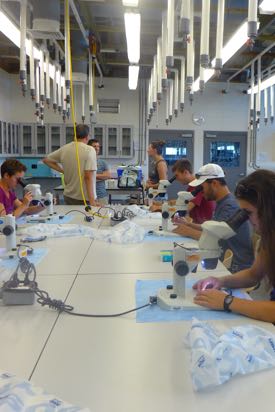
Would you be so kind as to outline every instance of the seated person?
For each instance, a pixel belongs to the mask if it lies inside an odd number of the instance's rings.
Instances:
[[[215,209],[216,203],[212,200],[206,200],[203,193],[203,189],[195,195],[193,199],[189,201],[187,213],[194,223],[200,224],[207,220],[211,220]],[[189,185],[195,178],[192,171],[192,165],[188,159],[182,159],[177,161],[174,165],[172,169],[177,181],[178,181],[184,185]],[[188,191],[191,192],[195,188],[191,186],[188,186]]]
[[[257,170],[246,177],[238,183],[235,193],[241,208],[247,211],[250,221],[254,228],[261,236],[260,250],[253,265],[246,269],[232,275],[217,278],[211,277],[199,281],[192,287],[198,291],[193,301],[199,305],[216,310],[232,311],[257,320],[275,323],[275,220],[275,173],[268,170]],[[267,279],[270,285],[273,289],[270,295],[270,299],[252,301],[227,295],[217,289],[226,288],[230,289],[239,288],[248,288],[254,286],[263,279]]]
[[[216,208],[213,216],[213,220],[220,221],[226,221],[234,215],[239,210],[239,206],[234,196],[230,192],[226,184],[224,172],[222,168],[215,164],[207,164],[200,168],[198,174],[199,177],[189,184],[194,187],[202,184],[204,196],[206,200],[212,200],[216,201]],[[222,260],[225,251],[230,248],[233,253],[233,257],[230,271],[235,272],[250,267],[254,260],[254,255],[250,230],[248,222],[245,222],[237,231],[236,235],[229,239],[220,241],[223,251]],[[185,222],[182,218],[174,232],[184,236],[199,240],[201,233],[201,226],[197,224]]]
[[[41,205],[35,206],[30,206],[32,199],[32,193],[30,192],[26,193],[23,198],[21,202],[15,195],[14,191],[18,183],[24,176],[27,167],[16,159],[7,159],[1,166],[0,193],[0,215],[3,216],[7,214],[13,214],[17,218],[23,214],[34,214],[39,212],[45,208]]]

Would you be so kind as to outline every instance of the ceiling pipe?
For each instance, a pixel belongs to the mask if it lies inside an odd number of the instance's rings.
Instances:
[[[57,66],[55,63],[54,67],[54,71],[53,86],[53,94],[52,92],[53,100],[53,109],[56,114],[57,108]]]
[[[62,107],[62,115],[63,121],[65,124],[66,120],[67,111],[66,98],[66,89],[65,85],[61,85],[61,91]]]
[[[257,14],[258,4],[258,0],[249,0],[248,9],[248,37],[252,43],[253,44],[257,35]]]
[[[168,87],[168,83],[169,83],[167,78],[166,63],[167,43],[167,14],[168,13],[164,12],[162,14],[162,88],[165,89]]]
[[[266,89],[268,88],[264,89],[263,94],[264,92],[264,120],[266,126],[268,122],[268,89]]]
[[[71,60],[70,47],[71,49],[70,40],[70,22],[68,21],[70,18],[69,8],[69,4],[66,0],[64,3],[65,12],[64,21],[65,43],[65,83],[66,95],[65,99],[66,105],[66,114],[69,119],[70,115],[70,111],[71,95],[70,91],[71,83]],[[67,18],[68,15],[68,20]]]
[[[274,86],[273,84],[270,88],[270,120],[272,124],[274,120]]]
[[[160,101],[161,101],[162,95],[162,87],[161,83],[162,75],[161,77],[162,71],[162,40],[160,36],[157,40],[157,100]]]
[[[173,100],[174,94],[174,82],[171,78],[169,88],[169,122],[171,123],[173,116],[173,108],[174,98]]]
[[[46,68],[46,103],[49,109],[50,103],[50,83],[49,66],[49,54],[48,49],[45,54]]]
[[[170,82],[171,81],[167,80],[168,84],[166,91],[166,116],[165,120],[167,127],[169,124],[169,111],[170,95]]]
[[[203,92],[205,88],[205,68],[201,66],[200,65],[200,70],[199,75],[200,79],[199,84],[199,88],[201,92]]]
[[[36,84],[35,91],[35,109],[36,120],[38,124],[40,120],[40,73],[39,64],[39,60],[36,60],[35,65],[35,80]]]
[[[190,0],[181,0],[180,20],[179,29],[179,37],[183,37],[186,41],[187,39],[187,38],[190,34]]]
[[[155,111],[157,107],[157,91],[158,81],[157,64],[157,55],[154,56],[153,71],[153,87],[152,102],[153,110]]]
[[[27,22],[27,0],[21,0],[20,5],[20,70],[19,77],[23,96],[25,96],[27,88],[26,64],[26,32],[27,26],[26,28]]]
[[[81,86],[81,94],[82,100],[81,98],[82,104],[82,116],[81,116],[83,124],[85,123],[85,97],[86,85],[83,83]]]
[[[44,62],[44,51],[42,47],[41,46],[40,55],[40,116],[41,124],[43,124],[44,120],[44,112],[45,94],[45,76],[44,67],[45,69]]]
[[[167,0],[167,41],[166,62],[166,67],[169,69],[174,67],[174,57],[173,59],[174,51],[174,42],[175,20],[175,0]]]
[[[94,123],[95,113],[94,91],[94,82],[93,63],[93,59],[91,54],[89,52],[89,106],[90,118],[90,122],[91,124]]]
[[[61,73],[61,69],[60,65],[58,65],[57,76],[57,103],[58,111],[61,116],[62,112],[63,104],[62,101],[62,90]]]
[[[174,83],[172,80],[173,86],[173,114],[176,116],[174,117],[178,117],[179,105],[179,73],[178,69],[173,69],[170,71],[174,73]]]
[[[30,68],[30,91],[31,99],[34,100],[35,98],[35,65],[33,51],[33,40],[31,35],[30,37],[30,54],[29,58]]]
[[[188,91],[190,91],[192,87],[194,80],[194,28],[194,23],[193,25],[194,15],[193,17],[194,7],[193,0],[190,0],[190,35],[189,39],[187,43],[187,64],[186,83],[186,87]]]
[[[258,129],[260,124],[261,106],[261,58],[258,58],[257,63],[257,86],[256,105],[256,110],[257,124]]]
[[[220,0],[218,1],[217,20],[216,43],[216,53],[215,66],[215,70],[221,70],[223,65],[222,58],[223,41],[224,33],[224,18],[225,4],[225,0]]]
[[[209,39],[210,17],[210,0],[202,0],[202,6],[201,27],[200,48],[200,65],[205,68],[208,68],[210,63],[209,52]]]

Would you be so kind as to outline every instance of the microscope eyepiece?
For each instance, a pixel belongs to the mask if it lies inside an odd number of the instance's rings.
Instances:
[[[169,179],[169,183],[173,183],[176,179],[176,178],[175,174],[173,177]]]
[[[229,219],[225,222],[232,228],[232,230],[236,232],[243,223],[248,220],[249,216],[247,211],[243,209],[240,209]]]

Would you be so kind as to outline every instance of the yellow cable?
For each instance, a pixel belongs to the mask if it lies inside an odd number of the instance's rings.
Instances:
[[[71,103],[71,108],[72,116],[74,131],[74,138],[76,149],[76,156],[78,173],[80,185],[80,187],[82,199],[84,203],[85,208],[88,206],[86,200],[83,188],[83,183],[81,174],[81,170],[78,143],[76,133],[75,107],[74,102],[74,93],[73,89],[72,72],[72,60],[71,55],[70,32],[70,27],[69,4],[69,0],[65,0],[65,17],[68,29],[68,33],[66,33],[68,37],[69,56],[70,72],[70,81]],[[104,217],[95,212],[90,212],[91,214],[100,217]]]

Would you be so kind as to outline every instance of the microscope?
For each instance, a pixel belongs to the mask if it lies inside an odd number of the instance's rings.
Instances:
[[[183,217],[187,214],[189,201],[190,202],[201,190],[202,192],[202,187],[200,186],[191,192],[185,191],[181,191],[177,193],[178,196],[175,205],[170,205],[166,202],[163,203],[162,208],[162,230],[164,231],[168,231],[168,224],[170,219],[176,214]]]
[[[207,221],[202,224],[202,233],[197,245],[190,243],[174,244],[173,261],[173,285],[167,285],[166,289],[160,289],[157,294],[157,303],[162,309],[169,310],[185,310],[199,308],[193,302],[193,294],[192,290],[186,290],[186,276],[195,270],[199,262],[203,261],[206,269],[215,269],[222,251],[218,241],[228,239],[235,235],[238,228],[248,219],[248,213],[244,210],[238,210],[227,222]]]
[[[10,214],[5,216],[0,217],[0,230],[3,234],[5,237],[5,241],[6,243],[5,248],[5,252],[2,254],[0,256],[1,259],[6,258],[14,258],[17,252],[16,237],[16,228],[15,217]]]
[[[24,192],[31,192],[33,197],[31,204],[31,206],[35,206],[42,205],[46,210],[45,214],[43,210],[41,213],[44,214],[40,216],[41,220],[45,220],[45,218],[49,218],[55,215],[53,204],[54,204],[53,197],[52,193],[48,192],[43,196],[41,192],[41,188],[39,184],[29,184],[25,185],[21,180],[20,184],[24,187]],[[36,222],[40,219],[36,216],[28,216],[26,221],[31,222],[32,220]]]
[[[165,196],[167,192],[167,188],[175,181],[176,177],[174,176],[169,180],[161,180],[160,179],[159,184],[157,189],[149,188],[148,193],[148,202],[150,207],[153,203],[153,200],[158,197],[162,200],[165,200]]]

